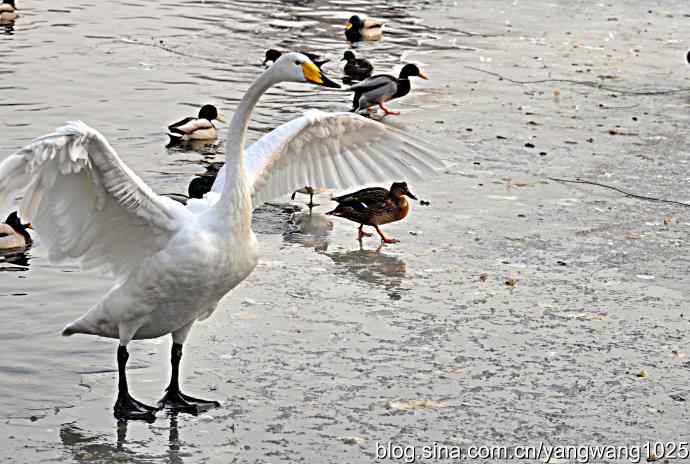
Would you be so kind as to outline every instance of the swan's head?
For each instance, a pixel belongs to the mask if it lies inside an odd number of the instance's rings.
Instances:
[[[334,88],[340,88],[340,85],[336,83],[323,74],[323,73],[309,58],[302,54],[294,52],[284,54],[271,66],[270,71],[279,81],[296,82],[306,82],[322,86]]]

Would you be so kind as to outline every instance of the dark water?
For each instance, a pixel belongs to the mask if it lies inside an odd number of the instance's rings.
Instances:
[[[126,162],[159,192],[184,192],[191,175],[203,172],[205,162],[222,160],[223,142],[192,151],[184,149],[165,150],[164,126],[177,118],[196,113],[201,103],[214,102],[228,118],[250,82],[262,71],[263,52],[268,48],[309,50],[332,58],[324,68],[331,76],[340,77],[342,52],[350,47],[343,39],[343,25],[352,12],[365,11],[371,16],[390,21],[385,40],[359,45],[360,53],[372,60],[379,72],[389,72],[412,52],[418,59],[451,36],[447,30],[440,33],[418,21],[414,13],[431,5],[426,2],[360,2],[314,1],[100,2],[23,2],[19,4],[21,16],[13,28],[0,35],[0,128],[0,158],[70,119],[81,119],[103,132]],[[79,375],[111,368],[112,343],[89,338],[65,339],[57,336],[64,325],[95,303],[109,286],[109,280],[96,274],[79,272],[76,267],[50,266],[39,239],[19,265],[0,260],[0,298],[3,324],[0,339],[0,414],[6,417],[28,416],[33,411],[72,403]],[[252,139],[309,109],[348,110],[348,94],[306,89],[302,86],[285,85],[269,91],[257,109],[250,130]],[[285,217],[267,213],[257,231],[280,234]],[[335,254],[330,256],[336,263],[348,258]]]

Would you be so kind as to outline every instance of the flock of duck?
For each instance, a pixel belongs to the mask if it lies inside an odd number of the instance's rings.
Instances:
[[[283,82],[304,83],[322,87],[339,88],[321,69],[322,59],[302,53],[268,50],[265,60],[273,62],[249,87],[236,108],[227,133],[225,163],[214,178],[191,181],[190,198],[179,201],[156,193],[123,161],[102,133],[80,121],[73,121],[19,149],[0,163],[0,206],[17,201],[22,218],[29,220],[40,237],[40,246],[47,248],[51,262],[78,260],[84,269],[99,268],[113,277],[113,287],[81,317],[64,327],[62,335],[87,334],[117,339],[118,391],[114,407],[115,418],[154,420],[156,411],[162,408],[195,413],[219,403],[188,396],[180,390],[179,367],[184,344],[195,322],[212,316],[221,298],[252,273],[258,261],[258,243],[252,228],[253,206],[291,194],[297,188],[313,196],[314,186],[341,189],[392,179],[425,180],[445,167],[428,144],[398,129],[358,113],[378,104],[386,114],[393,114],[383,104],[410,91],[409,76],[426,77],[415,65],[406,65],[398,78],[387,75],[372,75],[372,65],[346,52],[344,58],[353,80],[362,80],[350,88],[355,94],[352,112],[325,112],[314,110],[281,125],[248,147],[245,142],[251,113],[268,88]],[[127,380],[128,345],[132,340],[155,338],[168,334],[172,337],[170,384],[157,406],[150,406],[131,397]],[[380,225],[404,218],[410,209],[406,198],[416,199],[405,182],[396,182],[389,188],[369,188],[333,198],[339,205],[329,213],[359,223],[358,239],[368,235],[362,228],[371,224],[386,243],[396,242],[382,233]],[[215,107],[203,106],[197,117],[187,118],[169,126],[170,141],[218,136],[213,122],[221,118]],[[345,29],[348,41],[380,38],[382,24],[352,16]],[[25,225],[14,212],[0,234],[21,236],[26,246],[31,240]]]

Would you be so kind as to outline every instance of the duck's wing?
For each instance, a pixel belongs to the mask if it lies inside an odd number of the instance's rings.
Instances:
[[[392,179],[424,179],[433,175],[445,166],[428,144],[397,128],[351,113],[327,113],[312,109],[302,116],[280,126],[257,141],[246,150],[245,161],[255,205],[286,195],[305,185],[341,189]],[[221,192],[225,177],[225,167],[220,171],[211,192]]]
[[[175,129],[188,123],[197,118],[191,117],[186,117],[176,122],[171,124],[168,126],[168,130],[172,131]]]
[[[159,252],[183,224],[187,213],[184,207],[173,201],[155,194],[118,156],[101,133],[79,121],[69,123],[52,134],[41,137],[8,157],[0,165],[0,207],[21,193],[21,216],[32,222],[41,236],[42,244],[47,246],[51,260],[78,259],[85,268],[101,268],[119,277],[147,257]]]
[[[382,26],[385,24],[381,21],[369,19],[364,19],[362,25],[363,29],[378,28],[384,27]]]
[[[206,119],[200,118],[186,118],[168,127],[170,132],[177,133],[182,135],[186,134],[188,135],[200,130],[209,129],[214,127],[212,123]]]
[[[348,90],[357,92],[358,93],[363,93],[367,92],[384,87],[391,86],[389,85],[394,84],[398,81],[394,76],[383,74],[370,77],[350,87]]]
[[[332,198],[332,200],[341,203],[355,202],[369,205],[385,201],[388,197],[389,193],[387,189],[379,187],[370,187],[355,192]]]

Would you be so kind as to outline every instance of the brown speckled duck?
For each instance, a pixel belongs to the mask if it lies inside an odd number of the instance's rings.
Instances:
[[[338,207],[325,214],[341,217],[360,224],[358,231],[358,240],[373,235],[363,231],[363,226],[368,225],[374,227],[384,243],[398,243],[396,239],[386,237],[378,226],[401,220],[408,215],[410,207],[406,197],[418,200],[408,189],[406,182],[397,182],[392,184],[390,190],[380,187],[366,188],[356,192],[332,198],[332,200],[339,203]]]
[[[5,250],[11,250],[24,248],[32,244],[32,238],[26,230],[32,228],[30,224],[22,224],[18,216],[17,212],[12,212],[7,218],[5,223],[0,223],[0,251]]]

